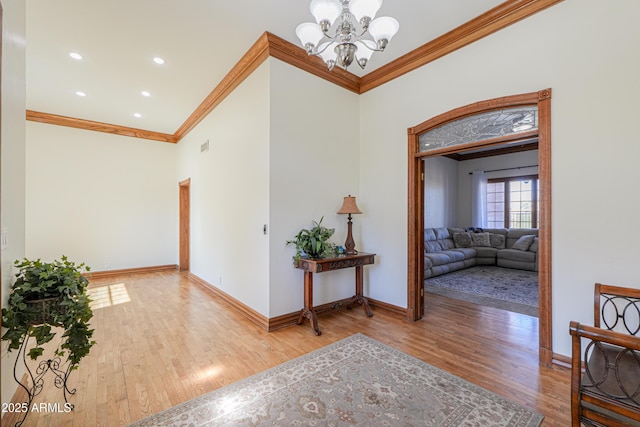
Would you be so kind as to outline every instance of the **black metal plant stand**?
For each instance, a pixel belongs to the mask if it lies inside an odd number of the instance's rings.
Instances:
[[[39,362],[34,373],[29,367],[26,356],[27,352],[28,342],[31,337],[27,335],[19,348],[18,355],[14,364],[14,368],[13,373],[15,381],[27,392],[28,396],[27,406],[24,417],[14,425],[20,427],[24,422],[30,411],[33,400],[43,390],[44,384],[44,377],[48,372],[52,372],[54,376],[54,384],[57,388],[62,389],[65,401],[65,407],[69,407],[72,411],[75,405],[68,403],[68,395],[72,395],[76,393],[76,389],[70,390],[67,384],[67,382],[71,369],[71,364],[69,362],[65,370],[61,362],[61,358],[57,356]],[[24,385],[17,377],[17,367],[21,359],[29,376]]]

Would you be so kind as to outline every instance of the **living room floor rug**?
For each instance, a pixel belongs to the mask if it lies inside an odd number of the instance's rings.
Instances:
[[[131,426],[334,426],[345,425],[368,426],[422,426],[535,427],[540,425],[543,416],[512,401],[504,398],[361,334],[356,334],[325,347],[137,422]]]
[[[481,305],[488,306],[538,317],[538,272],[490,266],[476,266],[424,280],[425,292],[432,293]]]

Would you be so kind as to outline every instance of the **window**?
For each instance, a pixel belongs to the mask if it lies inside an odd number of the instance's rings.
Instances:
[[[537,228],[539,219],[538,215],[539,209],[539,182],[537,174],[528,176],[489,179],[487,187],[487,206],[488,228]]]

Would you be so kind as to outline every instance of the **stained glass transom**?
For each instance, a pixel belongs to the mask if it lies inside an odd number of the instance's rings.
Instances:
[[[419,136],[419,151],[421,152],[501,137],[509,135],[532,131],[538,129],[538,116],[537,105],[485,112],[453,121],[430,130]]]

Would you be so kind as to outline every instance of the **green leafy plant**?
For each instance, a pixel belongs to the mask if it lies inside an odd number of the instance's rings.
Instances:
[[[91,270],[83,263],[77,264],[62,256],[60,260],[56,260],[50,263],[43,262],[39,259],[34,260],[24,259],[15,261],[14,265],[19,271],[16,275],[16,281],[12,286],[7,308],[2,308],[2,326],[7,329],[1,339],[9,341],[9,351],[20,348],[23,342],[30,337],[36,339],[36,347],[29,349],[29,357],[34,360],[43,354],[43,344],[50,342],[56,334],[51,327],[60,327],[64,329],[60,346],[56,349],[56,355],[62,357],[67,353],[67,359],[70,363],[70,369],[76,369],[80,360],[87,355],[96,341],[91,340],[94,330],[89,328],[89,321],[93,315],[90,305],[90,300],[86,293],[88,279],[82,274]]]
[[[293,258],[294,264],[298,262],[301,256],[307,256],[310,258],[320,258],[336,254],[336,245],[328,241],[334,233],[335,229],[325,227],[321,225],[323,217],[318,221],[313,221],[314,226],[310,229],[301,229],[293,239],[286,241],[286,245],[294,244],[296,249],[296,254]]]

